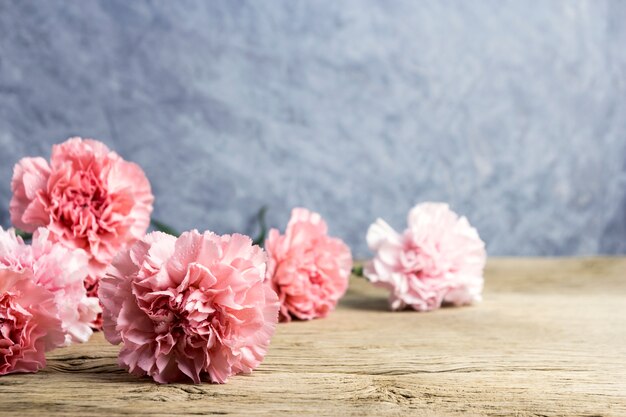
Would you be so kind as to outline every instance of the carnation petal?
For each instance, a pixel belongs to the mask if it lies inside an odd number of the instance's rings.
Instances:
[[[381,219],[377,219],[368,229],[366,240],[369,247],[372,251],[376,251],[384,244],[395,244],[400,245],[401,243],[400,236],[388,223]]]

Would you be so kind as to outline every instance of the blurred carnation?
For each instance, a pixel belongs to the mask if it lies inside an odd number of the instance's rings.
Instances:
[[[151,233],[117,256],[101,282],[99,293],[104,309],[104,333],[109,342],[123,345],[119,355],[119,363],[135,375],[147,375],[160,383],[191,380],[196,384],[207,378],[212,382],[223,383],[232,375],[250,372],[260,364],[266,353],[277,322],[278,304],[276,294],[264,283],[266,256],[261,248],[253,245],[250,238],[239,234],[219,236],[209,232],[185,232],[178,238],[159,232]]]
[[[352,259],[349,247],[342,240],[327,236],[327,225],[319,214],[297,207],[292,212],[285,234],[281,235],[278,230],[272,229],[264,244],[269,257],[267,278],[278,295],[281,304],[280,311],[280,321],[290,321],[292,317],[304,320],[325,317],[332,311],[347,289],[352,266]]]
[[[51,292],[57,305],[57,312],[66,336],[66,343],[77,342],[86,342],[93,333],[90,325],[100,312],[100,307],[96,297],[88,297],[83,283],[87,273],[88,257],[86,253],[79,249],[71,250],[58,243],[54,243],[49,239],[50,235],[48,229],[40,228],[35,231],[31,245],[26,245],[20,237],[16,236],[14,230],[10,229],[6,231],[0,228],[0,270],[10,270],[21,273],[26,271],[36,284],[45,288]]]
[[[379,219],[370,226],[367,235],[367,243],[376,256],[365,268],[365,276],[373,283],[390,291],[390,305],[393,310],[399,310],[409,306],[418,311],[428,311],[438,308],[444,303],[455,305],[462,305],[481,300],[483,285],[483,271],[486,260],[485,247],[477,232],[464,217],[459,218],[457,214],[450,210],[447,204],[437,203],[425,203],[415,206],[408,214],[408,228],[400,235],[383,220]]]
[[[100,142],[91,139],[71,138],[63,143],[53,146],[50,163],[40,157],[22,159],[15,167],[11,186],[13,195],[10,205],[11,220],[16,227],[31,233],[39,226],[47,227],[50,231],[50,240],[59,242],[72,249],[84,249],[89,256],[89,277],[86,284],[92,295],[96,295],[98,281],[117,252],[143,236],[149,225],[153,199],[149,182],[139,166],[123,159]]]
[[[31,270],[27,269],[19,272],[12,269],[0,268],[0,375],[22,372],[35,372],[43,368],[46,363],[45,352],[63,345],[65,339],[61,321],[58,318],[58,312],[53,293],[43,287],[36,284]]]

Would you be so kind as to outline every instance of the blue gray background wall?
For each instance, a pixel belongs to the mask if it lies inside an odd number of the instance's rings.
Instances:
[[[350,242],[357,256],[368,255],[363,236],[370,222],[380,215],[401,228],[407,211],[416,201],[444,200],[476,225],[493,255],[566,255],[626,252],[626,3],[619,1],[349,1],[45,1],[0,1],[0,221],[7,226],[12,165],[23,155],[49,155],[50,145],[72,135],[100,138],[125,157],[144,166],[157,196],[155,216],[181,229],[195,228],[254,233],[252,219],[259,206],[270,204],[269,223],[283,227],[291,207],[298,205],[318,210],[327,218],[332,232]]]

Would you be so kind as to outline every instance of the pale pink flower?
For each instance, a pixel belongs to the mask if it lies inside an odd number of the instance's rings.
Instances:
[[[383,220],[379,219],[369,227],[367,241],[370,248],[375,254],[374,259],[365,266],[365,275],[373,284],[390,290],[390,305],[393,310],[399,310],[409,306],[418,311],[428,311],[438,308],[443,304],[462,305],[481,300],[483,285],[483,271],[486,259],[485,247],[475,228],[471,227],[465,216],[460,218],[444,203],[425,203],[415,206],[408,214],[408,228],[400,235]]]
[[[326,317],[334,308],[347,289],[353,261],[349,247],[342,240],[327,236],[327,225],[320,215],[302,208],[295,208],[283,236],[277,229],[271,229],[265,243],[265,248],[269,255],[267,278],[278,295],[281,304],[280,321],[290,321],[292,317],[303,320]]]
[[[91,139],[71,138],[63,143],[53,146],[50,163],[42,158],[24,158],[15,166],[12,182],[13,196],[10,205],[11,220],[16,227],[31,233],[39,226],[47,227],[50,231],[50,239],[59,242],[72,249],[84,249],[89,256],[89,280],[87,284],[95,295],[98,280],[117,252],[143,236],[149,225],[153,199],[149,182],[141,168],[135,164],[124,160],[117,154],[111,151],[102,143]]]
[[[43,287],[36,284],[30,270],[20,272],[10,269],[0,268],[0,375],[22,372],[35,372],[43,368],[46,363],[45,352],[60,346],[64,343],[64,335],[61,322],[58,318],[57,309],[53,293]]]
[[[88,271],[88,255],[80,249],[69,249],[62,245],[51,241],[49,231],[44,228],[37,229],[34,234],[31,245],[25,244],[21,237],[16,236],[13,228],[5,231],[0,227],[0,269],[6,269],[18,272],[28,271],[36,284],[45,288],[53,294],[57,307],[59,318],[66,336],[66,343],[87,341],[92,334],[90,325],[101,311],[97,297],[88,297],[83,283]]]
[[[238,234],[219,236],[210,232],[201,233],[194,231],[184,233],[178,238],[159,232],[151,233],[117,256],[101,282],[99,293],[103,307],[104,333],[109,342],[123,345],[119,355],[119,363],[133,374],[150,376],[157,382],[192,381],[197,384],[206,379],[218,383],[226,382],[230,376],[240,373],[249,373],[260,364],[266,353],[277,323],[278,309],[277,295],[264,283],[267,257],[260,247],[253,245],[249,237]]]

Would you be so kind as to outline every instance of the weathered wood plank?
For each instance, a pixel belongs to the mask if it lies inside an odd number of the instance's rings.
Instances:
[[[0,377],[0,415],[144,415],[157,416],[218,414],[239,415],[535,415],[626,415],[626,258],[597,259],[493,259],[488,263],[485,301],[475,307],[449,308],[429,313],[387,312],[384,293],[355,277],[339,309],[327,319],[280,325],[265,362],[252,375],[234,377],[227,385],[157,385],[147,379],[138,379],[116,368],[116,347],[108,345],[99,333],[89,343],[55,351],[50,356],[48,368],[37,374]]]

